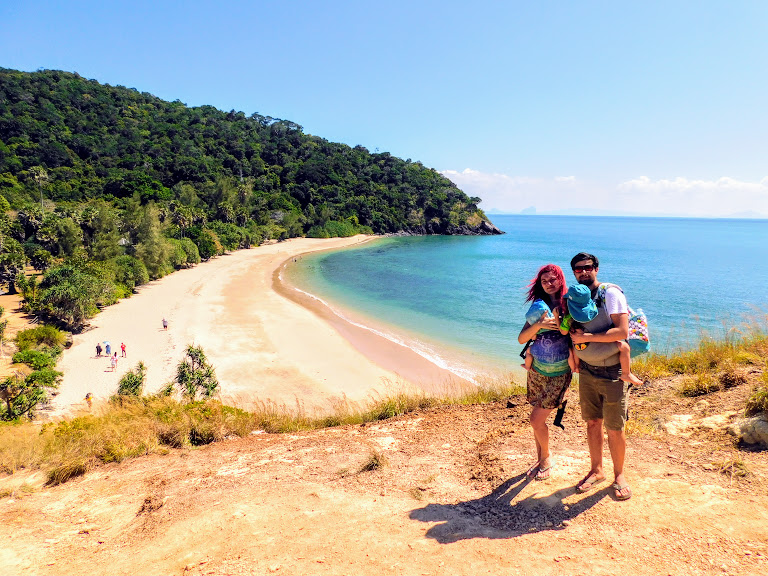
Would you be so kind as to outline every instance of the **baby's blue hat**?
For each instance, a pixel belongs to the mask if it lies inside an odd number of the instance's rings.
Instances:
[[[529,325],[533,325],[534,323],[538,322],[541,317],[543,313],[551,314],[551,311],[548,305],[544,301],[540,299],[533,300],[534,301],[526,314],[526,320]]]
[[[598,313],[597,307],[591,296],[591,291],[587,286],[580,284],[570,286],[565,296],[568,301],[568,310],[575,321],[581,323],[585,323],[594,319]]]

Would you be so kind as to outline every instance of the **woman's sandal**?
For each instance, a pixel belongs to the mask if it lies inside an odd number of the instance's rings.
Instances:
[[[535,480],[539,481],[543,481],[549,479],[551,474],[551,470],[554,464],[550,464],[549,466],[545,467],[540,467],[535,476]]]

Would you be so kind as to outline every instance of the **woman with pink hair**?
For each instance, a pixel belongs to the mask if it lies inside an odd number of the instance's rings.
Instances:
[[[527,472],[527,476],[534,476],[537,481],[549,479],[553,464],[550,454],[547,418],[562,402],[571,382],[572,372],[568,362],[570,353],[570,337],[559,332],[560,317],[564,308],[563,300],[567,287],[562,268],[553,264],[547,264],[541,268],[530,284],[526,302],[533,302],[526,316],[526,322],[517,339],[522,344],[533,341],[529,349],[533,364],[527,374],[527,398],[532,407],[530,418],[536,445],[537,461]]]

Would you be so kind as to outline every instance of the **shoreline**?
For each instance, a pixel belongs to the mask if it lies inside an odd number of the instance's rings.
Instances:
[[[331,326],[358,351],[371,361],[380,366],[395,373],[407,382],[426,392],[437,393],[459,389],[470,389],[474,384],[451,371],[436,364],[418,353],[411,348],[378,334],[371,328],[357,324],[340,315],[321,299],[296,287],[282,277],[283,271],[295,257],[290,257],[274,270],[272,277],[272,288],[279,294],[312,312]],[[375,240],[377,237],[368,237],[365,242]],[[336,250],[340,248],[329,248],[326,250]]]
[[[447,388],[461,386],[460,378],[404,347],[346,321],[308,296],[305,302],[285,286],[273,283],[282,266],[300,254],[346,247],[364,241],[358,236],[349,238],[316,239],[298,238],[229,253],[188,269],[178,271],[140,287],[136,294],[102,310],[82,333],[73,336],[73,345],[64,352],[57,368],[64,373],[57,395],[50,401],[49,417],[88,411],[84,396],[90,392],[94,398],[94,410],[116,392],[118,379],[141,360],[147,368],[144,393],[153,394],[174,378],[176,367],[190,344],[202,347],[217,373],[221,400],[246,408],[258,404],[294,405],[300,410],[326,411],[339,402],[363,402],[409,389],[445,393]],[[127,344],[127,358],[120,358],[115,373],[110,370],[107,357],[95,357],[95,343],[109,340],[119,354],[121,341]],[[162,329],[161,318],[168,319],[168,330]]]

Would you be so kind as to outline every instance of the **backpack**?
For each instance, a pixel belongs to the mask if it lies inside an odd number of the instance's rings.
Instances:
[[[650,339],[647,318],[643,310],[639,308],[635,310],[628,306],[628,320],[629,330],[628,341],[630,348],[631,358],[650,351]],[[604,303],[606,290],[610,287],[618,288],[623,294],[623,290],[618,285],[607,283],[602,283],[598,288],[597,294],[595,299],[597,304]]]

